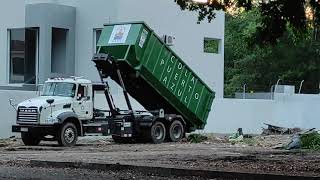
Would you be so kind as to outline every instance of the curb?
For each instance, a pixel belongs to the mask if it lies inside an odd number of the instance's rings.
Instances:
[[[215,178],[221,178],[243,180],[252,180],[256,179],[263,180],[265,179],[278,180],[288,179],[293,180],[308,180],[319,179],[320,177],[294,176],[267,174],[244,173],[220,171],[204,170],[185,169],[177,168],[156,167],[148,166],[140,166],[119,164],[97,163],[73,162],[66,162],[48,161],[30,160],[30,166],[35,167],[40,167],[63,168],[74,168],[94,170],[108,171],[119,171],[124,170],[128,171],[129,170],[140,173],[146,175],[156,175],[164,177],[170,177],[174,176],[183,177],[190,177],[192,176],[206,178],[210,179]]]

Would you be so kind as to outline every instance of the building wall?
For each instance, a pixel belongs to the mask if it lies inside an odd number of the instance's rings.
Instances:
[[[9,74],[8,49],[8,30],[6,29],[15,28],[21,28],[25,27],[25,6],[24,1],[18,0],[6,0],[4,4],[2,1],[0,8],[0,65],[0,85],[7,84],[9,78]]]
[[[59,68],[60,68],[64,75],[74,75],[75,69],[75,32],[76,10],[74,7],[57,4],[40,3],[38,4],[26,4],[26,27],[40,27],[39,38],[39,58],[38,62],[39,66],[38,75],[39,82],[42,83],[49,77],[51,76],[52,56],[52,28],[60,28],[68,30],[67,35],[65,47],[65,56],[64,58],[65,62],[61,63]]]
[[[243,127],[244,133],[261,133],[261,127],[267,127],[263,124],[266,123],[286,127],[313,128],[320,129],[320,120],[319,122],[320,113],[319,109],[320,105],[320,95],[298,94],[288,95],[280,94],[276,94],[273,100],[251,99],[215,99],[213,106],[213,109],[208,119],[208,123],[205,128],[205,132],[226,133],[235,133],[237,128]]]
[[[13,107],[9,105],[9,99],[12,98],[15,100],[15,103],[19,103],[27,99],[37,96],[37,92],[33,91],[11,91],[1,90],[0,93],[0,116],[1,114],[0,123],[1,121],[0,130],[0,138],[7,138],[14,135],[19,135],[11,132],[12,127],[11,126],[16,123],[16,112]]]

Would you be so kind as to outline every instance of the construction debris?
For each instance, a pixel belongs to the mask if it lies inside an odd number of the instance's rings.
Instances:
[[[302,129],[298,128],[287,128],[273,125],[264,123],[264,124],[268,126],[268,128],[262,128],[263,130],[262,135],[274,135],[291,134],[296,134],[303,131]]]
[[[301,147],[301,140],[299,135],[294,135],[291,141],[287,146],[286,148],[287,150],[296,149],[300,149]]]
[[[244,137],[243,138],[243,133],[242,128],[238,128],[237,131],[238,132],[230,136],[229,137],[229,142],[233,144],[237,142],[242,142]]]

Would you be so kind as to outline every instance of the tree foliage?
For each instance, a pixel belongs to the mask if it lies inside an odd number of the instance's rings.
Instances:
[[[271,1],[257,0],[232,0],[226,1],[222,4],[217,4],[210,0],[204,4],[198,4],[191,1],[175,0],[183,10],[199,11],[198,21],[202,21],[207,17],[210,22],[215,16],[213,15],[215,10],[223,10],[227,11],[226,16],[225,43],[225,94],[229,96],[242,90],[243,85],[246,84],[249,90],[269,92],[271,87],[280,78],[282,84],[286,84],[295,85],[297,89],[301,81],[304,80],[303,92],[308,93],[319,93],[320,71],[320,43],[317,39],[320,22],[320,3],[316,0],[275,0]],[[306,11],[308,7],[310,11],[312,19],[306,17]],[[231,13],[227,9],[235,6],[236,13]]]
[[[259,30],[264,26],[263,22],[264,18],[259,10],[253,9],[253,10],[244,12],[236,16],[227,15],[226,21],[225,54],[225,95],[232,95],[236,92],[242,91],[242,86],[247,83],[249,90],[269,92],[271,88],[279,78],[283,84],[295,85],[298,90],[301,80],[305,81],[302,91],[305,93],[319,93],[320,71],[320,42],[312,40],[312,28],[305,29],[305,33],[297,33],[296,28],[289,23],[285,25],[283,34],[275,42],[261,45],[259,42]]]
[[[216,13],[214,12],[217,10],[225,10],[225,4],[219,3],[218,1],[214,1],[211,3],[196,3],[192,1],[186,0],[174,0],[180,7],[183,10],[195,11],[198,12],[199,16],[198,17],[198,23],[206,18],[207,18],[210,23],[211,21],[211,20],[215,18]]]

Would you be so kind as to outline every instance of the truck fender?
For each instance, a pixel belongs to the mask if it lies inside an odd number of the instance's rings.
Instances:
[[[62,124],[66,121],[72,119],[72,122],[73,120],[78,130],[78,132],[79,136],[83,136],[83,130],[82,123],[79,119],[77,115],[73,112],[64,112],[62,113],[57,116],[58,122],[58,124]]]
[[[181,115],[173,115],[172,117],[171,115],[171,119],[169,115],[169,119],[170,123],[174,121],[175,120],[180,120],[183,125],[186,126],[186,123],[184,119]]]

